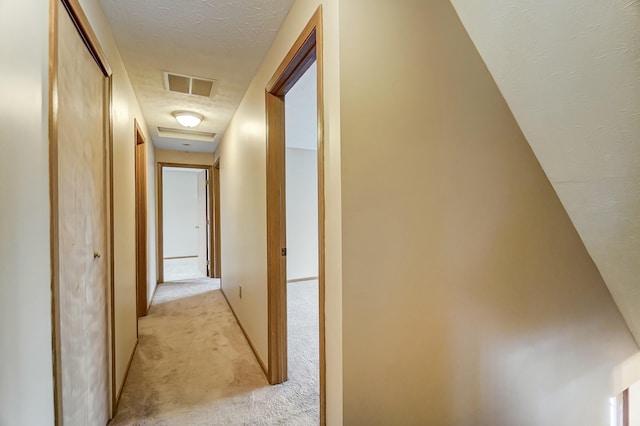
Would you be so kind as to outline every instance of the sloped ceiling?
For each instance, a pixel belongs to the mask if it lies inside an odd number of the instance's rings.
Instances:
[[[495,0],[488,3],[474,0],[451,0],[467,30],[492,74],[605,281],[636,339],[640,343],[640,0],[581,1]]]
[[[152,1],[100,0],[113,32],[135,92],[156,146],[166,149],[213,152],[273,39],[292,5],[293,0],[156,0]],[[189,141],[178,138],[162,138],[157,131],[157,127],[180,128],[171,113],[179,110],[190,110],[204,115],[205,119],[195,130],[217,134],[213,142]],[[164,86],[163,71],[212,79],[217,81],[212,98],[167,92]]]

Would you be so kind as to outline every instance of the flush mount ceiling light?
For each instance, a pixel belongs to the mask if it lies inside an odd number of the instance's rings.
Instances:
[[[175,117],[179,124],[185,127],[192,128],[198,126],[204,118],[201,114],[195,112],[185,111],[177,111],[173,113],[174,118]]]

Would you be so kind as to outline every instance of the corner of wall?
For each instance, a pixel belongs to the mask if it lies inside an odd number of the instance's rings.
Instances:
[[[48,137],[49,95],[49,1],[4,0],[0,8],[0,77],[0,110],[2,114],[0,129],[2,152],[0,158],[0,333],[0,425],[45,425],[54,423],[51,292],[49,141]]]

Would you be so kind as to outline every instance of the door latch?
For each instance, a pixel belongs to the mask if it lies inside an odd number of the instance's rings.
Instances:
[[[287,248],[281,248],[281,254],[282,256],[286,256],[287,254]]]

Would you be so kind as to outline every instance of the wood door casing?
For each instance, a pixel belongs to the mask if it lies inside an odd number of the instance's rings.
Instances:
[[[60,8],[58,15],[57,86],[58,100],[57,131],[57,192],[58,200],[57,222],[58,232],[59,310],[60,368],[62,417],[64,425],[104,425],[109,418],[110,404],[109,391],[110,387],[107,306],[108,264],[106,153],[107,141],[106,104],[108,81],[85,44],[74,23],[64,9]]]
[[[284,96],[315,60],[317,64],[317,117],[318,131],[317,135],[318,223],[318,276],[319,298],[319,339],[320,425],[326,425],[326,360],[325,337],[325,224],[324,173],[324,94],[323,71],[324,67],[322,13],[322,5],[320,5],[298,37],[268,83],[265,90],[266,138],[267,250],[268,348],[268,379],[270,384],[276,384],[287,380],[287,350],[286,220],[285,137]]]
[[[164,167],[207,170],[207,176],[212,176],[214,168],[210,165],[177,163],[159,162],[157,164],[156,186],[157,206],[157,241],[156,245],[157,249],[157,263],[158,283],[165,282],[164,270],[165,268],[165,256],[166,254],[164,249],[165,241],[164,231],[165,223],[164,205],[165,205],[164,189],[165,185],[164,178]],[[211,261],[211,253],[215,253],[215,245],[215,231],[213,226],[208,226],[209,231],[207,252],[209,264]],[[212,217],[216,213],[213,209],[214,191],[212,185],[208,185],[207,198],[206,204],[207,210],[207,217]],[[213,278],[214,271],[210,267],[208,276]],[[219,211],[217,214],[219,219]]]
[[[219,161],[214,165],[212,178],[213,184],[210,189],[213,194],[214,209],[211,229],[213,244],[213,265],[214,263],[212,277],[217,278],[221,278],[221,249],[220,200],[220,166]]]
[[[208,207],[207,202],[208,196],[207,171],[202,169],[197,175],[197,243],[198,271],[205,276],[209,276],[209,271],[208,267],[209,259],[208,246],[209,242],[208,235]]]
[[[136,120],[134,124],[135,150],[135,193],[136,237],[136,270],[137,314],[138,318],[147,315],[149,303],[148,298],[147,255],[147,181],[146,177],[147,173],[146,156],[146,141]]]

